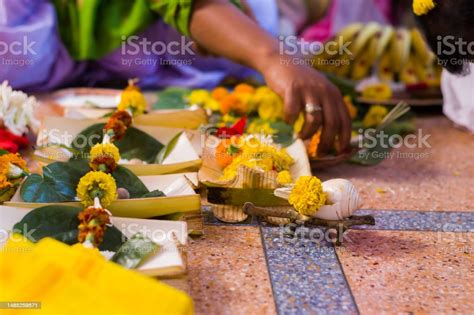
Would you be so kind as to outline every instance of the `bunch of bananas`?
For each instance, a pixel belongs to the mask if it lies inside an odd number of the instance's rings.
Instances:
[[[439,86],[440,80],[441,67],[437,65],[437,60],[435,55],[429,48],[422,35],[418,29],[396,28],[372,22],[367,24],[358,23],[352,24],[346,27],[326,43],[324,52],[316,56],[314,60],[314,66],[319,70],[335,74],[339,76],[358,81],[374,74],[382,81],[389,81],[400,82],[411,85],[424,83],[428,86]]]

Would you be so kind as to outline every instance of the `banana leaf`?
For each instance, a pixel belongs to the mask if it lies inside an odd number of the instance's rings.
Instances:
[[[38,208],[31,211],[24,216],[21,221],[15,224],[13,228],[14,231],[21,234],[33,242],[37,242],[46,237],[50,237],[69,245],[78,243],[78,224],[79,226],[78,214],[83,210],[80,208],[65,206],[56,206],[52,205]],[[127,239],[116,227],[112,226],[106,229],[103,242],[99,246],[99,250],[117,251],[126,241]]]

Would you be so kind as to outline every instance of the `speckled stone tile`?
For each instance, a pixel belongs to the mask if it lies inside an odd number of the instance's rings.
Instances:
[[[376,226],[366,226],[354,227],[354,229],[381,230],[408,230],[431,231],[458,232],[474,232],[474,212],[466,212],[414,211],[409,211],[365,210],[359,210],[354,214],[361,215],[370,215],[374,216],[376,222]]]
[[[361,314],[472,314],[474,307],[474,233],[409,232],[391,231],[351,231],[349,235],[352,241],[344,244],[337,252]]]
[[[275,307],[263,249],[260,234],[258,227],[208,226],[205,227],[205,236],[190,243],[188,253],[189,283],[197,314],[227,314],[231,315],[240,314],[276,314]]]
[[[262,226],[262,232],[273,290],[279,314],[356,314],[357,310],[341,269],[333,246],[325,242],[312,242],[307,238],[291,239],[282,237],[284,228]]]
[[[416,148],[412,149],[406,147],[392,150],[394,157],[385,160],[377,166],[367,167],[350,164],[345,164],[315,173],[324,180],[334,178],[346,178],[351,180],[360,191],[364,201],[364,209],[375,209],[461,211],[474,210],[474,134],[454,128],[452,123],[441,115],[432,117],[417,117],[417,125],[422,131],[423,135],[430,135],[427,141],[431,147]],[[400,157],[399,154],[413,154],[406,157]],[[419,159],[414,155],[418,154]]]

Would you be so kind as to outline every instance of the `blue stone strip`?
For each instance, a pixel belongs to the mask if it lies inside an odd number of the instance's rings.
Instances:
[[[358,314],[358,310],[342,269],[339,262],[333,245],[325,241],[319,241],[327,230],[312,229],[311,234],[309,229],[298,229],[296,233],[301,235],[289,238],[284,236],[285,228],[261,225],[261,233],[276,305],[278,313],[282,315],[291,314]],[[314,230],[320,230],[316,234]]]
[[[474,212],[452,212],[430,211],[414,211],[392,210],[360,210],[355,213],[357,215],[371,215],[375,217],[376,226],[368,226],[352,227],[355,229],[378,230],[422,231],[463,232],[474,232]]]

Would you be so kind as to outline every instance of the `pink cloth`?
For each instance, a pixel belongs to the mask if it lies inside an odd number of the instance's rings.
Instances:
[[[366,23],[372,21],[378,22],[382,24],[390,24],[392,19],[391,4],[391,0],[333,0],[324,19],[305,30],[302,34],[303,39],[307,41],[325,41],[338,32],[347,25],[352,23],[359,22]]]

